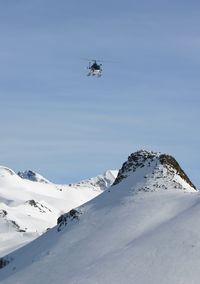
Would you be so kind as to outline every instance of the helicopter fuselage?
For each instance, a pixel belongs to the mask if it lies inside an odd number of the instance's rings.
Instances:
[[[93,75],[93,76],[96,75],[99,77],[101,76],[102,69],[100,64],[99,66],[95,61],[94,65],[93,63],[91,67],[90,64],[88,68],[90,71],[88,74],[88,76]]]
[[[101,64],[97,64],[97,61],[101,61],[99,60],[88,60],[89,62],[89,66],[86,68],[89,70],[89,74],[88,72],[87,76],[92,76],[90,75],[94,76],[96,75],[97,77],[101,77],[101,75],[102,71],[103,71],[101,66],[103,65]],[[91,62],[91,61],[93,61],[92,65]]]
[[[96,75],[100,73],[101,73],[102,70],[100,69],[96,69],[90,68],[90,72],[91,72]]]

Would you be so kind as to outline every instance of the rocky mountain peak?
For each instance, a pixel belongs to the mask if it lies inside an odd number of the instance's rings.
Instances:
[[[133,153],[129,156],[127,161],[123,164],[113,185],[117,185],[123,180],[131,176],[136,179],[136,172],[140,174],[141,179],[147,177],[155,182],[151,184],[152,188],[159,187],[168,187],[166,186],[169,182],[173,182],[175,187],[183,187],[184,190],[187,185],[196,191],[196,188],[182,169],[176,160],[172,156],[165,154],[161,154],[160,152],[156,152],[141,150]],[[156,181],[162,178],[162,185]]]
[[[145,150],[141,150],[134,153],[133,153],[129,156],[127,161],[123,163],[122,167],[119,171],[118,175],[113,185],[115,185],[119,183],[125,178],[130,175],[131,172],[135,172],[138,168],[142,168],[146,166],[149,166],[150,168],[151,163],[160,156],[160,153],[156,152],[149,151]]]
[[[50,182],[42,176],[39,174],[31,170],[28,170],[24,171],[19,171],[18,173],[18,177],[19,175],[22,179],[26,179],[34,182],[37,182],[49,184]]]
[[[175,159],[175,158],[169,155],[163,154],[162,153],[159,157],[160,162],[161,164],[167,166],[165,167],[169,167],[173,169],[177,175],[178,175],[186,182],[192,187],[195,189],[196,189],[196,188],[190,180],[186,174],[182,169],[178,163]]]

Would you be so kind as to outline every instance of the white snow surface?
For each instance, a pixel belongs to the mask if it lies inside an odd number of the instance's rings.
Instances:
[[[128,171],[124,174],[125,178],[92,200],[77,208],[76,214],[70,218],[66,213],[66,220],[48,231],[37,239],[3,258],[10,263],[0,270],[0,281],[5,284],[18,283],[40,284],[44,283],[95,284],[125,283],[148,284],[199,284],[200,274],[199,266],[200,246],[200,193],[187,183],[171,168],[160,163],[159,154],[154,156],[150,163],[148,159],[144,162],[144,166]]]
[[[2,166],[0,168],[0,257],[31,241],[42,234],[49,228],[51,228],[57,224],[57,218],[62,214],[84,203],[100,194],[113,183],[117,175],[117,171],[108,171],[104,174],[73,185],[57,185],[50,182],[39,174],[29,171],[21,172],[22,178],[10,169]],[[31,180],[34,176],[34,181]]]

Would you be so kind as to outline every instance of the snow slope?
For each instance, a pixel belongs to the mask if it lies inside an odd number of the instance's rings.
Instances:
[[[103,193],[75,210],[66,214],[64,219],[56,226],[26,246],[1,259],[1,266],[5,266],[0,272],[0,283],[63,283],[126,283],[149,284],[199,284],[200,274],[199,266],[200,244],[200,195],[178,164],[172,157],[158,153],[140,151],[131,155],[120,171],[114,185]]]
[[[0,167],[0,256],[4,255],[32,240],[40,235],[50,228],[57,224],[57,218],[63,213],[88,201],[104,191],[106,187],[112,184],[116,177],[118,171],[108,171],[104,174],[73,185],[55,185],[40,175],[31,171],[19,172],[19,175],[15,174],[12,170],[5,167]]]

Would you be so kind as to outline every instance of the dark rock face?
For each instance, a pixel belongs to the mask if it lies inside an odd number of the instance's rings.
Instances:
[[[25,203],[32,205],[31,206],[37,207],[37,202],[36,204],[35,200],[29,200]]]
[[[5,258],[0,258],[0,269],[1,269],[10,263],[10,259],[9,261],[8,259],[4,257]]]
[[[0,209],[0,216],[2,217],[6,217],[8,213],[7,212],[7,211],[2,209],[1,211]]]
[[[131,154],[128,158],[128,159],[129,160],[124,163],[123,164],[121,169],[120,169],[117,177],[113,184],[114,185],[115,185],[121,182],[121,180],[122,180],[127,177],[128,172],[135,172],[137,168],[141,168],[145,166],[146,165],[146,161],[148,161],[147,167],[148,166],[150,166],[152,161],[158,157],[158,153],[151,152],[149,151],[142,150]]]
[[[6,217],[8,217],[8,212],[5,210],[0,210],[0,217],[3,217],[7,222],[12,224],[12,226],[17,230],[15,231],[22,232],[26,232],[26,230],[20,228],[20,226],[15,222],[17,221],[11,220],[10,220]]]
[[[165,154],[161,154],[163,155],[160,155],[159,159],[161,163],[161,164],[166,165],[167,165],[171,166],[182,179],[186,181],[189,185],[195,189],[196,189],[196,188],[185,173],[180,166],[176,160],[171,156]]]
[[[26,179],[28,179],[32,181],[36,181],[36,175],[33,171],[29,170],[30,171],[19,171],[18,174],[21,178]]]
[[[45,179],[40,178],[39,180],[37,176],[37,174],[33,171],[30,170],[26,171],[19,171],[17,174],[23,179],[27,179],[31,181],[37,182],[48,183]]]
[[[70,220],[72,221],[74,219],[78,219],[80,214],[80,212],[76,211],[78,210],[73,209],[71,210],[67,213],[66,214],[62,214],[57,220],[57,224],[59,224],[58,228],[57,229],[58,232],[61,231],[61,227],[64,226],[68,225],[67,224],[67,221]]]
[[[11,222],[18,232],[26,232],[26,230],[20,228],[20,227],[14,220],[10,220],[10,222]]]
[[[168,172],[174,171],[172,172],[178,175],[193,188],[196,190],[196,188],[192,183],[188,177],[181,168],[177,161],[171,156],[164,154],[159,153],[150,151],[140,150],[140,151],[133,153],[129,156],[127,161],[123,164],[113,185],[117,185],[119,183],[128,176],[131,172],[133,173],[139,168],[148,167],[152,167],[152,174],[154,174],[154,169],[160,164],[162,165],[170,171]]]
[[[42,213],[46,213],[47,211],[52,212],[49,208],[45,206],[40,203],[35,201],[36,200],[29,200],[24,203],[27,205],[28,205],[32,206],[36,208]]]

